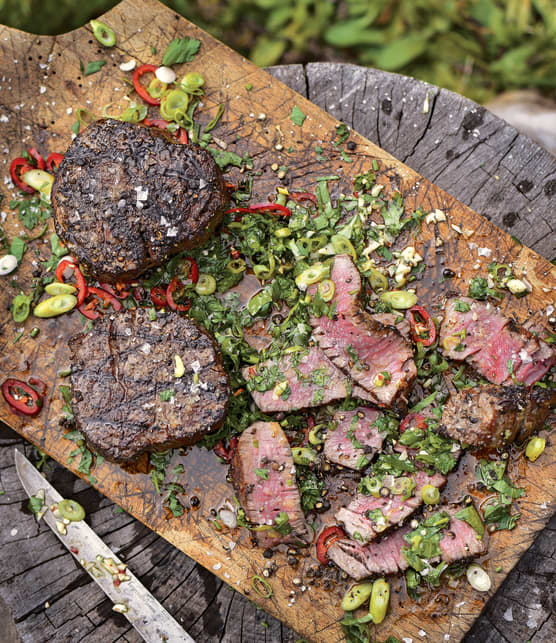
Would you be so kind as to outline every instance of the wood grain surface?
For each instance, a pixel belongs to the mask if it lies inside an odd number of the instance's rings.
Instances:
[[[517,245],[504,233],[368,141],[353,133],[352,139],[357,145],[350,164],[344,162],[332,145],[337,121],[158,3],[145,0],[141,2],[123,2],[104,18],[119,34],[119,45],[109,52],[98,47],[87,28],[54,38],[31,36],[7,29],[0,30],[0,45],[5,69],[11,69],[2,82],[0,131],[7,145],[6,160],[11,158],[33,142],[42,151],[63,151],[68,144],[74,115],[67,111],[80,106],[99,112],[104,104],[117,101],[124,92],[119,63],[132,57],[142,63],[159,61],[150,51],[151,44],[161,53],[173,36],[193,35],[203,41],[201,52],[189,69],[202,71],[207,79],[207,96],[201,118],[207,123],[220,101],[227,105],[223,120],[216,134],[240,155],[248,151],[261,175],[255,183],[255,191],[262,199],[273,193],[278,178],[269,168],[274,161],[289,166],[288,179],[298,189],[312,189],[318,176],[334,173],[341,177],[339,188],[346,190],[352,176],[369,168],[374,158],[379,164],[380,182],[403,193],[408,207],[442,208],[450,219],[439,231],[444,241],[444,252],[435,251],[434,230],[426,229],[416,243],[426,258],[429,278],[418,284],[419,297],[430,306],[440,303],[445,286],[429,275],[439,275],[442,267],[455,267],[461,275],[449,285],[463,292],[478,260],[484,273],[486,261],[478,258],[466,238],[453,229],[452,224],[473,232],[470,238],[476,245],[496,248],[496,259],[526,270],[534,291],[526,299],[507,298],[503,306],[519,321],[545,321],[546,306],[552,301],[556,277],[552,265],[524,246]],[[146,475],[104,463],[94,469],[97,487],[116,503],[241,592],[250,591],[250,577],[263,568],[262,553],[249,547],[246,533],[219,534],[209,525],[210,509],[218,507],[232,493],[224,478],[225,472],[211,454],[195,448],[184,457],[186,472],[183,482],[188,494],[202,497],[201,507],[179,519],[168,521]],[[1,336],[2,353],[0,368],[5,374],[24,377],[32,373],[48,381],[48,401],[39,418],[24,424],[13,417],[2,401],[0,416],[20,433],[64,464],[73,446],[61,437],[57,370],[67,365],[68,355],[65,338],[80,325],[75,316],[39,322],[40,335],[35,341],[26,334],[14,345],[17,330],[6,310],[16,290],[30,284],[31,252],[18,274],[18,284],[2,290]],[[504,573],[494,576],[493,592],[550,517],[555,491],[547,481],[554,477],[554,453],[552,445],[546,458],[531,466],[517,459],[513,476],[529,493],[521,505],[522,519],[517,530],[495,534],[487,563],[492,569],[501,564]],[[292,579],[315,561],[304,559],[299,570],[293,571],[280,555],[271,599],[262,602],[251,590],[250,598],[309,638],[324,641],[342,640],[337,620],[341,616],[336,595],[316,585],[307,592],[296,591],[295,603],[289,605]],[[462,583],[438,616],[431,619],[432,605],[410,606],[394,600],[391,615],[376,632],[377,640],[392,634],[419,639],[419,631],[427,631],[427,640],[460,640],[481,609],[488,596],[479,597]],[[110,60],[100,73],[82,79],[78,60],[89,61],[101,58]],[[294,103],[308,116],[302,128],[293,125],[289,118]],[[5,227],[9,237],[20,231],[10,213]],[[329,161],[321,164],[312,149],[321,144]],[[292,154],[278,154],[273,147],[279,142]],[[34,242],[39,255],[45,250],[40,242]],[[246,83],[253,84],[253,91],[245,90]],[[27,320],[27,330],[37,321]],[[229,552],[231,540],[238,544]]]

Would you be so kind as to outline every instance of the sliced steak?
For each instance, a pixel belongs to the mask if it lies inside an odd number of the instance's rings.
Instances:
[[[259,409],[265,412],[294,411],[300,409],[322,405],[347,397],[351,388],[351,383],[348,377],[334,365],[318,347],[311,347],[307,351],[285,354],[278,360],[268,360],[258,365],[244,368],[241,372],[247,383],[247,387]]]
[[[230,390],[227,375],[222,365],[220,354],[209,334],[190,320],[175,313],[164,314],[151,321],[146,310],[139,309],[113,315],[105,315],[96,321],[91,331],[75,335],[69,341],[72,366],[71,380],[73,409],[77,426],[92,449],[114,463],[135,460],[142,452],[192,444],[219,426],[224,421]],[[179,378],[174,375],[176,354],[180,356],[185,366],[185,374]]]
[[[381,324],[369,313],[363,310],[358,301],[361,285],[360,275],[349,255],[336,255],[330,275],[336,289],[332,302],[335,306],[335,312],[332,319],[325,315],[311,320],[315,339],[326,354],[337,366],[350,376],[357,385],[354,394],[383,406],[405,407],[406,396],[416,377],[416,371],[411,344],[393,327]]]
[[[411,341],[411,327],[404,314],[384,313],[376,313],[372,314],[373,320],[375,320],[384,326],[390,326],[396,329],[407,341]]]
[[[446,356],[457,361],[467,360],[479,373],[494,384],[513,384],[512,372],[516,382],[530,386],[542,378],[556,361],[556,352],[546,343],[524,328],[517,326],[514,322],[500,314],[498,310],[489,303],[480,302],[464,297],[448,299],[445,309],[445,315],[440,330],[440,343]],[[470,307],[465,312],[455,308]]]
[[[394,574],[406,570],[409,566],[402,552],[402,548],[408,546],[403,537],[410,531],[410,527],[404,527],[389,534],[379,541],[373,542],[367,545],[363,545],[355,541],[346,539],[337,541],[328,549],[327,556],[341,569],[357,581],[375,574]]]
[[[52,190],[52,202],[56,231],[68,249],[90,273],[101,281],[115,282],[134,278],[150,267],[161,264],[170,256],[188,248],[199,246],[210,237],[221,218],[227,201],[222,176],[210,153],[195,145],[179,144],[174,135],[161,129],[109,119],[94,122],[75,138],[68,149],[56,175]]]
[[[358,470],[363,468],[369,464],[377,451],[381,448],[384,437],[375,424],[380,412],[375,409],[364,407],[351,411],[337,411],[334,415],[325,438],[324,449],[324,454],[330,461],[343,466]]]
[[[293,460],[290,446],[279,424],[275,422],[256,422],[242,433],[232,459],[232,478],[239,500],[248,520],[258,527],[253,533],[260,547],[271,547],[281,543],[304,543],[308,538],[308,533],[303,512],[301,508],[300,496],[296,481],[296,470]],[[273,528],[275,521],[284,512],[287,516],[290,527],[282,525],[280,533]]]
[[[412,515],[423,503],[421,496],[421,489],[428,484],[442,489],[446,481],[446,477],[437,473],[432,476],[420,471],[414,474],[410,474],[400,477],[409,479],[413,488],[410,497],[403,499],[404,495],[400,493],[395,495],[391,493],[385,497],[381,496],[377,497],[370,495],[357,494],[349,505],[340,509],[335,515],[336,520],[343,524],[346,532],[354,539],[361,542],[369,542],[394,525],[401,525],[405,519]],[[399,485],[400,478],[395,479],[391,476],[385,476],[382,482],[384,488],[391,489],[397,479]]]
[[[444,532],[439,544],[442,553],[440,558],[448,564],[486,553],[488,546],[488,533],[486,529],[481,539],[478,535],[474,528],[464,521],[455,517],[455,514],[459,512],[461,507],[448,509],[447,512],[450,516],[450,523]]]
[[[394,574],[407,569],[409,565],[404,553],[409,546],[406,538],[413,530],[406,526],[385,536],[379,541],[375,541],[366,545],[347,539],[337,541],[328,549],[327,556],[344,571],[356,580],[360,580],[375,574]],[[481,539],[473,528],[466,522],[455,517],[461,507],[445,510],[450,517],[448,525],[442,530],[439,545],[441,556],[430,559],[429,563],[444,562],[448,564],[486,553],[487,549],[488,536],[486,530]]]
[[[517,439],[522,440],[541,427],[556,404],[556,390],[537,387],[528,388],[517,386],[484,385],[462,390],[451,396],[444,408],[441,427],[450,437],[476,447],[501,448]]]

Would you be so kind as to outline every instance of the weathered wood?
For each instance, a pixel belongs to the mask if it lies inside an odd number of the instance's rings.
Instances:
[[[142,62],[155,62],[148,46],[153,43],[160,52],[174,35],[194,35],[203,41],[201,53],[190,68],[203,71],[208,82],[203,119],[208,120],[220,101],[228,106],[217,135],[241,154],[248,150],[263,174],[254,185],[259,197],[273,192],[277,178],[267,167],[276,160],[289,165],[289,178],[296,187],[311,187],[319,175],[338,172],[344,190],[353,175],[369,168],[372,160],[378,160],[380,180],[389,189],[400,189],[410,207],[420,204],[425,210],[439,207],[447,212],[450,223],[473,229],[475,242],[496,246],[497,258],[527,269],[535,290],[525,299],[507,301],[508,310],[520,321],[530,318],[541,320],[548,300],[541,286],[552,288],[555,282],[551,266],[526,248],[514,246],[507,236],[376,147],[354,134],[351,139],[358,145],[351,164],[344,163],[332,144],[336,121],[268,77],[194,27],[152,1],[123,2],[105,18],[119,33],[121,45],[110,52],[112,66],[132,56]],[[95,109],[119,98],[110,64],[88,80],[78,77],[78,56],[91,60],[100,55],[88,32],[83,29],[54,39],[31,37],[6,29],[0,35],[3,59],[21,61],[9,83],[23,88],[2,95],[1,107],[8,116],[1,129],[13,157],[27,141],[40,144],[47,151],[66,147],[73,118],[65,110],[82,104]],[[232,535],[238,540],[232,556],[223,551],[231,535],[215,533],[207,520],[210,508],[217,507],[230,491],[224,480],[223,467],[216,466],[212,455],[195,449],[187,457],[184,484],[189,494],[202,489],[202,507],[179,520],[167,521],[146,475],[127,472],[106,463],[95,468],[97,487],[159,533],[240,590],[249,591],[249,578],[263,566],[261,552],[250,549],[245,534]],[[56,370],[68,360],[63,338],[78,327],[75,316],[42,322],[40,339],[35,342],[25,336],[18,344],[22,357],[13,360],[15,330],[6,312],[6,304],[14,293],[13,286],[2,294],[3,370],[17,376],[25,373],[23,358],[32,370],[49,381],[49,398],[40,418],[26,424],[17,421],[1,406],[3,415],[18,431],[65,463],[72,446],[59,438],[60,399],[56,392]],[[303,570],[292,572],[281,555],[272,599],[263,603],[265,608],[316,640],[339,640],[337,591],[333,596],[316,587],[304,594],[298,592],[295,605],[287,607],[292,576],[303,574]],[[432,620],[433,605],[411,612],[394,600],[390,617],[375,635],[384,639],[389,633],[417,638],[420,629],[428,630],[428,640],[442,640],[448,632],[453,640],[460,639],[487,599],[481,601],[464,585],[452,597],[452,611]],[[196,566],[190,574],[193,583],[183,583],[170,593],[169,610],[179,615],[194,636],[221,636],[221,625],[213,614],[230,614],[234,608],[223,582]],[[491,547],[490,566],[501,564],[507,573],[551,515],[547,502],[554,494],[553,488],[545,489],[539,466],[526,468],[531,490],[521,508],[524,517],[515,532],[497,534]],[[14,608],[21,618],[39,613],[48,577],[55,600],[61,600],[85,580],[80,571],[67,565],[67,555],[47,559],[29,571],[30,589],[13,594]],[[466,241],[447,226],[443,233],[446,265],[461,266],[461,279],[452,281],[450,287],[463,290],[476,258]],[[92,615],[76,614],[74,625],[93,640],[99,635],[87,623],[100,624],[101,637],[123,635],[118,618],[107,620],[108,607],[102,601]],[[439,301],[445,287],[426,279],[418,287],[421,299],[431,305]],[[431,230],[426,228],[417,243],[428,247],[427,262],[432,271],[441,260],[431,244]],[[302,130],[292,125],[289,116],[295,102],[308,116]],[[322,144],[330,161],[324,165],[317,161],[311,149]],[[27,260],[18,274],[22,287],[29,283],[30,264]],[[38,55],[51,62],[44,79],[35,59]],[[278,141],[293,149],[291,155],[276,154],[274,147]],[[524,480],[525,466],[521,462],[514,472],[517,483]],[[45,86],[44,99],[31,105],[23,98],[41,96],[40,86]],[[7,230],[12,235],[18,228],[10,217]],[[136,553],[138,567],[150,554]],[[64,631],[73,625],[67,619],[58,621]],[[246,634],[245,640],[261,640],[259,633]],[[12,577],[27,576],[26,566]],[[256,118],[261,111],[269,115],[265,121]],[[22,520],[22,528],[31,529],[35,526]],[[244,89],[247,82],[253,83],[253,92]],[[495,577],[495,589],[505,574]],[[125,633],[125,638],[133,641],[134,633]],[[8,473],[7,483],[16,488]],[[466,604],[454,608],[456,600]],[[256,621],[246,618],[250,628]],[[413,137],[413,148],[420,142]]]

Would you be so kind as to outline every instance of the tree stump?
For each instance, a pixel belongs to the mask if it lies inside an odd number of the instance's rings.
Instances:
[[[271,68],[270,73],[346,123],[548,259],[556,257],[556,158],[482,107],[454,93],[403,76],[342,64],[319,63]],[[108,600],[44,524],[38,524],[26,508],[27,497],[18,480],[13,462],[14,446],[32,456],[33,448],[4,424],[0,428],[0,515],[3,527],[0,533],[1,558],[0,597],[11,610],[20,639],[32,643],[72,641],[100,642],[141,640],[122,615],[114,613]],[[254,606],[249,601],[56,463],[49,461],[46,476],[66,496],[74,497],[85,507],[92,527],[132,569],[147,587],[199,642],[290,643],[299,639],[294,632]],[[555,520],[553,519],[507,578],[466,637],[466,642],[513,643],[520,640],[543,643],[556,640],[556,619],[551,611],[552,590],[556,569]],[[2,643],[16,640],[4,624]]]

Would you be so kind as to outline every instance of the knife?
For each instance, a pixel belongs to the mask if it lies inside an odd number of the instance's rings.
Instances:
[[[114,604],[115,611],[122,613],[147,643],[196,643],[141,583],[135,576],[83,520],[72,522],[66,524],[51,511],[50,507],[59,503],[63,498],[22,453],[15,449],[15,465],[20,480],[27,494],[36,497],[38,492],[44,493],[43,519],[80,564],[89,574]]]

